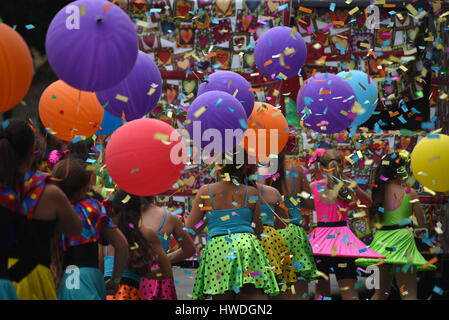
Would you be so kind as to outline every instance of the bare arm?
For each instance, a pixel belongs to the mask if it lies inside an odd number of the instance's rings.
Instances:
[[[427,227],[426,225],[424,213],[422,209],[421,203],[418,201],[417,202],[413,202],[413,211],[416,218],[419,226],[422,227]],[[419,198],[415,190],[411,188],[410,187],[410,192],[411,200],[417,199],[419,200]]]
[[[142,227],[141,231],[143,235],[152,249],[155,256],[156,262],[159,267],[158,271],[156,273],[156,277],[153,273],[149,275],[149,278],[154,279],[168,279],[173,278],[172,268],[169,260],[162,246],[159,238],[157,234],[154,230],[148,228]],[[157,277],[157,273],[162,273],[163,276]]]
[[[188,218],[186,224],[186,228],[192,230],[194,230],[197,234],[197,230],[195,230],[195,225],[203,218],[203,214],[200,209],[200,204],[203,204],[203,200],[201,198],[202,195],[207,194],[207,189],[208,185],[205,185],[200,188],[196,196],[192,205],[192,210],[191,210]],[[194,235],[189,233],[190,237],[193,239],[195,238],[196,234]]]
[[[362,203],[368,207],[369,207],[373,204],[372,203],[371,195],[366,192],[363,190],[358,186],[355,189],[355,193],[357,197]]]
[[[310,184],[305,173],[304,173],[300,167],[296,167],[295,170],[298,175],[297,181],[299,181],[299,190],[295,193],[302,193],[303,191],[311,195],[312,195],[312,190],[310,186]],[[307,209],[313,210],[315,205],[314,200],[310,198],[306,199],[302,197],[302,206]]]
[[[129,254],[129,248],[128,243],[125,237],[122,233],[118,228],[113,228],[103,227],[101,232],[103,237],[114,247],[114,265],[112,275],[115,278],[121,278],[123,273],[126,268],[128,264]]]
[[[41,201],[51,204],[56,215],[56,219],[58,224],[58,229],[67,236],[76,236],[80,235],[83,229],[83,223],[81,218],[78,214],[73,208],[69,200],[63,191],[58,187],[54,185],[47,185],[42,196]]]
[[[170,219],[173,220],[174,226],[174,230],[173,235],[178,242],[181,247],[173,252],[172,252],[167,255],[170,262],[173,263],[177,262],[182,261],[194,255],[196,251],[192,237],[190,237],[188,232],[184,231],[182,222],[175,216],[170,216]]]
[[[253,221],[255,225],[254,230],[256,235],[259,236],[262,232],[263,234],[263,225],[261,216],[260,205],[260,200],[256,200],[253,209],[253,214],[252,221]],[[249,192],[248,197],[253,196],[255,196],[260,197],[259,193],[257,189],[253,187],[251,191],[249,189],[248,194]]]

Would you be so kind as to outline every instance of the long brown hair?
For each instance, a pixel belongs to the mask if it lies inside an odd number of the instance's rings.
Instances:
[[[318,159],[319,162],[327,177],[327,190],[333,190],[340,182],[343,185],[339,188],[337,198],[345,202],[352,202],[354,198],[354,193],[349,186],[350,182],[348,182],[343,174],[343,163],[344,159],[340,151],[333,149],[329,149],[324,152]]]
[[[142,277],[146,277],[151,271],[151,267],[154,263],[155,257],[152,249],[140,231],[139,224],[141,217],[142,206],[146,204],[141,197],[130,194],[121,189],[119,189],[114,195],[114,199],[112,200],[113,214],[113,218],[117,226],[126,238],[129,244],[129,251],[130,249],[128,268],[132,270]]]

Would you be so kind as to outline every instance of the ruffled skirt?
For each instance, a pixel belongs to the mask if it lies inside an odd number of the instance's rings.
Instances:
[[[264,226],[263,233],[260,238],[260,241],[262,245],[268,260],[274,272],[276,278],[279,283],[284,283],[288,284],[295,283],[297,279],[296,278],[295,269],[293,266],[292,260],[290,256],[290,251],[286,243],[278,231],[274,228],[270,226]]]
[[[424,271],[435,270],[437,266],[430,264],[426,266],[427,262],[418,250],[415,241],[413,233],[407,228],[400,228],[402,229],[390,230],[379,230],[375,232],[372,243],[370,244],[371,248],[385,256],[384,263],[391,264],[405,265],[405,264],[409,263],[417,268],[417,271]],[[381,261],[380,259],[369,259],[365,258],[363,259],[357,259],[356,264],[360,266],[366,266],[375,264]]]
[[[307,235],[304,229],[296,224],[290,223],[287,228],[278,230],[281,235],[285,241],[292,255],[293,265],[297,274],[301,277],[308,281],[314,280],[318,277],[316,273],[317,269],[311,245],[308,240]]]
[[[279,294],[279,288],[274,274],[260,242],[254,234],[248,233],[237,233],[228,235],[218,236],[214,237],[208,241],[202,254],[193,289],[193,299],[204,299],[213,295],[224,294],[230,291],[238,294],[242,285],[251,284],[258,288],[262,289],[267,295],[274,296]]]

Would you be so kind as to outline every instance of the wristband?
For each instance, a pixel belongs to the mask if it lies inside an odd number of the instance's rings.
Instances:
[[[119,284],[121,280],[121,278],[116,278],[112,275],[111,274],[110,280],[117,284]]]
[[[193,235],[196,235],[196,232],[193,230],[189,228],[184,227],[183,230],[188,232]]]

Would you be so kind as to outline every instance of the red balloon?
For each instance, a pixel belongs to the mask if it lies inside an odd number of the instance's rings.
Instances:
[[[140,196],[147,196],[159,194],[167,190],[174,185],[181,175],[187,161],[187,152],[181,136],[171,125],[159,120],[146,118],[130,121],[115,131],[111,136],[107,146],[105,154],[108,173],[116,184],[121,188],[129,193]]]

